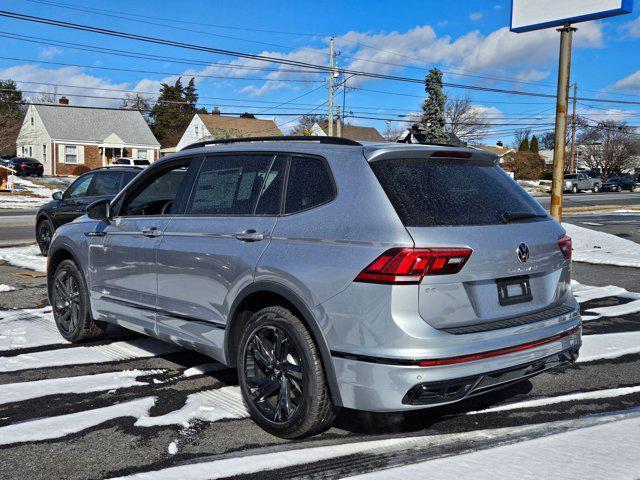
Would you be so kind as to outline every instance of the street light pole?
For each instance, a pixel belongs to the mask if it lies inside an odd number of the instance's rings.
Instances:
[[[329,86],[328,117],[328,136],[333,136],[333,118],[334,114],[333,101],[334,92],[333,89],[334,67],[334,39],[333,36],[330,40],[330,59],[329,82]]]
[[[559,64],[557,97],[554,152],[553,163],[553,175],[550,212],[553,218],[560,222],[562,221],[562,199],[564,184],[564,178],[566,147],[567,121],[570,76],[572,33],[577,30],[568,24],[559,30],[561,34]]]
[[[575,173],[575,159],[576,151],[575,147],[576,129],[576,109],[577,99],[578,85],[576,81],[573,85],[573,103],[572,114],[571,145],[570,168],[570,173]]]

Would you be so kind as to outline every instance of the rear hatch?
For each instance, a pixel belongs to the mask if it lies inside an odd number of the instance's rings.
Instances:
[[[387,154],[381,159],[372,159],[371,166],[390,200],[418,248],[455,249],[471,249],[471,254],[458,272],[443,274],[425,274],[420,281],[418,297],[420,316],[435,328],[446,329],[480,324],[531,313],[559,305],[565,301],[570,287],[569,263],[559,248],[558,240],[563,234],[561,227],[549,217],[539,204],[487,156],[478,157],[466,150],[444,152],[444,156],[463,156],[468,158],[436,158],[432,158],[433,153],[417,150],[414,155],[404,151],[400,159]]]

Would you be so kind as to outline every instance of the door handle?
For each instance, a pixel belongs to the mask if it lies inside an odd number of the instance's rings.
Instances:
[[[239,233],[235,234],[235,238],[242,241],[247,242],[255,242],[260,241],[264,239],[264,235],[259,233],[255,229],[250,229]]]
[[[159,236],[160,232],[157,227],[150,227],[150,228],[143,230],[142,233],[145,237],[153,238]]]

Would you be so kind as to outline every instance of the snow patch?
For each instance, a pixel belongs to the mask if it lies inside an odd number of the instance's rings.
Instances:
[[[565,222],[563,225],[567,233],[572,239],[574,261],[596,264],[604,264],[620,266],[635,267],[640,268],[640,245],[632,241],[621,238],[611,234],[585,228]]]
[[[466,413],[471,415],[506,411],[527,408],[535,408],[554,404],[574,401],[591,400],[610,398],[627,395],[640,392],[640,386],[626,387],[620,388],[599,390],[586,392],[580,392],[552,397],[543,397],[526,401],[516,402]]]
[[[615,296],[623,298],[640,299],[640,294],[638,293],[629,292],[623,288],[611,285],[603,287],[595,287],[581,284],[573,279],[571,284],[572,288],[572,291],[576,299],[580,303],[584,303],[591,300]]]
[[[178,451],[178,447],[176,441],[174,440],[168,445],[167,450],[170,456],[171,455],[175,455]]]
[[[0,248],[0,260],[4,260],[8,263],[15,266],[42,272],[46,272],[46,257],[42,256],[37,245],[29,245],[31,246],[19,247]]]
[[[229,418],[247,418],[249,414],[242,400],[241,392],[239,387],[222,387],[222,388],[194,393],[188,396],[184,406],[180,409],[161,416],[151,417],[147,416],[139,418],[134,426],[143,427],[177,425],[188,427],[193,420],[199,420],[213,422]]]
[[[614,333],[599,335],[587,335],[582,337],[583,342],[577,362],[588,362],[605,359],[612,359],[620,357],[624,355],[640,353],[640,332],[626,332],[622,333]]]
[[[224,365],[216,362],[207,363],[198,365],[187,369],[183,372],[183,377],[189,377],[206,374],[207,373],[223,370],[229,368]]]
[[[587,427],[580,429],[465,454],[454,455],[405,466],[387,469],[356,476],[350,478],[364,480],[410,479],[415,478],[434,480],[448,480],[456,478],[468,478],[471,471],[475,480],[491,480],[517,478],[522,480],[548,478],[573,478],[583,480],[620,479],[637,479],[640,468],[640,456],[637,452],[640,447],[640,418],[631,418],[606,424]]]
[[[0,427],[0,445],[6,445],[15,443],[39,441],[60,438],[95,426],[112,419],[123,417],[130,417],[139,418],[146,415],[155,402],[155,397],[147,397],[106,407],[69,414],[23,422],[3,427]]]
[[[19,194],[0,194],[0,208],[5,209],[31,209],[44,204],[51,200],[54,191],[44,186],[38,185],[24,178],[13,175],[14,189]]]
[[[131,359],[153,357],[181,351],[181,347],[150,338],[137,340],[118,342],[105,345],[66,348],[18,355],[11,357],[0,357],[0,372],[14,371],[72,365],[89,364],[107,362],[114,362]]]
[[[14,289],[16,288],[5,284],[0,284],[0,293],[12,291],[16,290]]]
[[[60,335],[55,325],[51,311],[51,307],[46,307],[41,309],[29,309],[0,311],[0,351],[5,351],[26,348],[69,343]]]
[[[126,371],[111,372],[99,374],[76,376],[17,383],[3,384],[0,390],[0,404],[12,403],[50,395],[74,393],[88,393],[108,390],[115,393],[116,389],[147,385],[147,383],[135,380],[138,376],[158,374],[164,370],[124,370]]]

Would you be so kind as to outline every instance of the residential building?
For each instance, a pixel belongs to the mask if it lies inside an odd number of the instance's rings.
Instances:
[[[380,142],[385,141],[383,137],[375,128],[351,125],[343,123],[339,127],[336,122],[333,127],[333,132],[334,136],[338,136],[356,141],[363,141]],[[311,127],[312,135],[319,136],[328,136],[328,122],[324,121],[320,126],[317,122]]]
[[[396,141],[399,143],[418,144],[426,143],[425,142],[426,137],[422,129],[418,124],[414,124],[409,128],[403,131],[398,137]],[[467,143],[463,141],[454,134],[449,133],[448,136],[447,144],[460,147],[466,147]]]
[[[152,162],[158,158],[160,146],[141,114],[137,111],[69,106],[67,98],[61,97],[60,104],[42,105],[29,105],[19,134],[16,141],[17,155],[35,158],[43,164],[45,175],[73,175],[80,164],[92,169],[107,165],[119,157],[145,158]]]
[[[515,155],[516,151],[510,147],[506,147],[498,145],[492,146],[479,145],[472,147],[479,149],[491,152],[497,154],[499,157],[499,162],[501,165],[504,161],[504,158],[509,155]]]
[[[175,147],[175,151],[180,151],[186,146],[204,140],[223,138],[270,136],[281,136],[282,133],[273,120],[258,119],[254,118],[225,116],[221,115],[219,110],[215,109],[211,114],[198,113],[194,115],[182,136]],[[163,153],[172,153],[171,148],[163,149]]]

